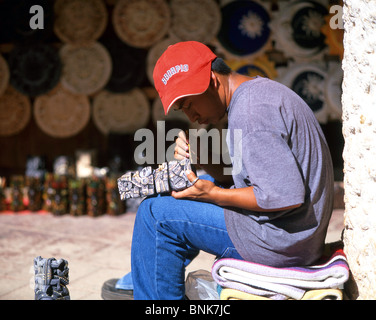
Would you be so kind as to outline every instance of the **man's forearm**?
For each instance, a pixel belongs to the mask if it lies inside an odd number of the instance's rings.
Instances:
[[[296,208],[302,204],[279,208],[267,209],[261,208],[258,204],[252,187],[248,187],[236,189],[225,189],[217,187],[212,190],[210,198],[211,198],[213,203],[223,207],[235,207],[253,211],[266,212],[272,212],[286,210]]]

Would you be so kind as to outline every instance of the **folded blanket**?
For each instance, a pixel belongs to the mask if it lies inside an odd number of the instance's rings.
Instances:
[[[271,300],[273,299],[269,298],[252,294],[237,290],[233,289],[225,288],[221,290],[220,299],[221,300]]]
[[[304,295],[301,300],[342,300],[343,296],[342,291],[338,289],[320,289],[318,290],[313,290],[307,291]],[[273,300],[273,299],[261,296],[256,295],[233,289],[225,288],[221,290],[220,297],[221,300]]]
[[[321,289],[317,290],[313,290],[307,291],[301,300],[343,300],[343,295],[342,290],[336,289]]]
[[[321,289],[337,288],[348,280],[349,274],[349,269],[343,249],[338,247],[325,263],[317,265],[305,267],[296,267],[276,268],[246,261],[229,258],[219,259],[213,264],[212,271],[213,279],[222,287],[234,289],[247,293],[270,298],[277,300],[292,299],[300,300],[308,290]]]

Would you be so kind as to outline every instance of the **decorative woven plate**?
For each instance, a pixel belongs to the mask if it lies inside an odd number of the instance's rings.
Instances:
[[[0,97],[2,94],[6,89],[8,85],[10,75],[8,65],[6,61],[0,53]]]
[[[279,81],[287,86],[297,93],[308,105],[312,110],[320,123],[326,123],[328,119],[329,111],[327,102],[325,98],[325,83],[327,76],[324,66],[317,63],[296,63],[287,68]]]
[[[80,44],[97,40],[101,36],[105,29],[108,21],[108,15],[105,4],[102,0],[57,0],[54,7],[55,17],[54,30],[56,34],[63,42]]]
[[[112,66],[111,58],[106,48],[97,42],[90,43],[92,44],[78,46],[77,45],[66,44],[61,48],[60,53],[63,65],[63,70],[61,82],[63,86],[74,93],[85,94],[89,95],[100,90],[105,86],[109,79],[111,74]]]
[[[280,11],[271,24],[271,27],[275,36],[276,48],[283,51],[287,57],[291,57],[297,60],[319,58],[319,55],[324,53],[325,46],[325,37],[320,30],[325,24],[325,17],[328,12],[327,8],[322,4],[317,1],[294,1],[296,2],[281,4]]]
[[[170,25],[170,8],[165,0],[119,0],[114,7],[113,16],[113,22],[115,31],[120,39],[132,46],[140,48],[146,48],[151,46],[163,38],[167,32]]]
[[[141,89],[135,88],[125,93],[112,93],[104,90],[95,97],[93,104],[93,118],[94,122],[100,131],[104,134],[114,133],[125,134],[131,134],[141,128],[146,126],[149,121],[150,115],[150,107],[146,96]]]
[[[193,40],[205,43],[209,42],[216,37],[221,25],[221,12],[218,4],[213,0],[173,0],[170,2],[172,21],[170,33],[182,41],[189,41]]]
[[[107,36],[101,39],[102,43],[106,48],[111,56],[112,64],[112,72],[105,88],[106,89],[112,92],[122,93],[140,85],[146,77],[145,70],[147,49],[135,48],[123,42],[115,35],[110,36]]]
[[[147,58],[147,75],[149,80],[151,84],[154,84],[153,73],[155,65],[157,61],[163,53],[168,47],[169,46],[178,42],[180,40],[173,36],[170,37],[165,39],[161,41],[156,44],[148,51]]]
[[[221,27],[217,37],[222,47],[229,53],[236,56],[245,56],[254,55],[262,52],[269,45],[271,32],[269,28],[270,16],[267,10],[260,4],[254,1],[244,1],[239,0],[228,3],[221,8],[222,18]]]
[[[266,77],[270,79],[275,79],[277,76],[277,70],[275,69],[275,65],[272,61],[271,62],[265,54],[253,60],[245,59],[227,60],[226,62],[231,68],[233,70],[241,74],[247,75],[251,77],[257,76]]]
[[[37,97],[34,103],[34,115],[36,122],[41,129],[43,131],[50,136],[58,138],[67,138],[73,136],[81,131],[87,124],[90,118],[90,105],[88,97],[85,95],[80,95],[72,93],[59,85],[55,89],[51,90],[48,94]]]
[[[31,115],[31,105],[30,101],[28,97],[20,93],[12,87],[8,86],[5,91],[0,97],[0,136],[8,136],[16,134],[23,130],[29,122]]]
[[[9,59],[10,78],[10,82],[13,87],[25,95],[36,96],[47,92],[56,86],[59,81],[61,74],[61,62],[57,51],[53,47],[46,44],[36,44],[38,45],[22,46],[15,47],[13,51],[11,51]]]

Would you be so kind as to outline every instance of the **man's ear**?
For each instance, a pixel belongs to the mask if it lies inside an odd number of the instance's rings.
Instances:
[[[219,85],[219,83],[218,79],[216,75],[212,70],[210,76],[211,77],[210,82],[210,86],[213,86],[211,87],[217,90]]]

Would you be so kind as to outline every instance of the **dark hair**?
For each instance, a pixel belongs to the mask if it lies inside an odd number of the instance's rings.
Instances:
[[[227,75],[231,73],[232,71],[231,69],[225,62],[222,58],[217,57],[212,61],[211,70],[218,73],[222,75]]]

